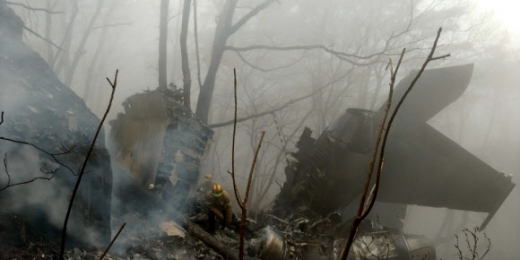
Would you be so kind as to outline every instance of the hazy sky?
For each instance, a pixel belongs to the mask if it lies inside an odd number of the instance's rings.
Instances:
[[[520,183],[519,140],[520,118],[509,111],[519,111],[520,99],[517,74],[520,64],[516,59],[520,45],[520,0],[462,0],[460,5],[465,9],[469,4],[469,17],[456,11],[451,18],[452,12],[441,7],[414,20],[411,32],[395,42],[395,48],[407,47],[412,50],[431,46],[438,25],[444,28],[438,55],[450,53],[451,58],[430,63],[429,68],[472,62],[480,69],[474,73],[475,79],[461,99],[435,118],[434,127],[497,169],[513,174],[516,184]],[[429,3],[434,1],[404,0],[398,1],[372,0],[330,0],[324,1],[282,0],[263,11],[229,41],[229,45],[269,44],[290,45],[321,44],[343,51],[362,47],[361,42],[369,42],[363,50],[369,53],[379,51],[378,43],[392,33],[402,31],[407,25],[410,3]],[[106,38],[99,38],[101,30],[95,31],[86,46],[85,54],[70,87],[82,98],[87,92],[91,94],[86,102],[99,116],[105,111],[109,89],[104,77],[112,77],[115,69],[120,69],[120,82],[109,120],[123,110],[121,104],[129,95],[157,86],[157,45],[160,1],[114,0],[105,2],[118,4],[110,20],[99,19],[98,24],[124,24],[109,28]],[[266,72],[250,68],[229,50],[225,55],[219,73],[214,104],[214,123],[232,118],[232,69],[237,68],[239,84],[239,116],[265,111],[294,98],[303,96],[330,81],[339,78],[352,66],[320,51],[292,52],[247,52],[242,55],[256,66],[267,68],[284,68]],[[321,94],[292,106],[276,115],[289,144],[287,152],[295,152],[294,144],[301,132],[289,138],[294,128],[310,127],[317,136],[334,117],[348,107],[369,107],[372,96],[382,103],[387,93],[375,94],[376,84],[387,85],[389,80],[383,66],[374,66],[367,70],[360,67],[344,80],[339,81]],[[268,151],[259,166],[259,177],[275,172],[283,183],[285,158],[277,167],[273,166],[280,147],[278,134],[271,115],[239,124],[237,136],[240,144],[237,172],[248,172],[253,150],[249,145],[260,130],[267,130],[266,141],[262,148]],[[490,223],[487,231],[494,243],[490,256],[500,256],[504,259],[519,259],[520,248],[515,245],[514,237],[520,233],[520,193],[518,185]],[[213,36],[221,5],[226,0],[198,1],[198,29],[202,71],[204,75],[210,61]],[[409,213],[406,232],[436,237],[445,218],[454,219],[453,223],[462,222],[462,212],[451,213],[444,209],[428,209],[412,207]],[[180,85],[183,81],[180,65],[179,36],[182,1],[171,1],[168,52],[169,80]],[[212,149],[214,156],[209,156],[205,163],[220,183],[226,177],[230,162],[231,127],[217,128]],[[73,43],[77,45],[97,1],[78,1],[81,5]],[[41,34],[45,32],[45,13],[28,11],[18,6],[14,6],[28,26]],[[52,41],[60,42],[64,36],[65,21],[69,19],[71,12],[67,1],[58,1],[66,16],[56,16]],[[193,34],[190,30],[188,41],[195,103],[198,92]],[[406,70],[419,66],[427,53],[409,52],[410,57],[400,76],[407,75]],[[89,86],[86,82],[87,70],[99,45],[104,47]],[[511,33],[511,48],[489,48],[501,41],[499,23]],[[26,32],[26,39],[35,50],[46,56],[47,43]],[[490,21],[470,34],[463,32],[470,25],[480,25],[481,11],[494,14]],[[263,0],[242,0],[236,17],[242,16],[252,4]],[[466,227],[480,224],[485,216],[471,213]],[[445,243],[447,259],[452,259],[452,240]],[[454,226],[444,234],[451,239],[458,228]],[[47,1],[11,0],[36,5]],[[437,0],[450,6],[458,0]],[[277,194],[279,186],[273,185],[273,193],[268,196]],[[377,83],[376,76],[381,74],[382,81]],[[408,43],[415,38],[419,43]],[[419,17],[420,6],[416,10]]]
[[[518,15],[518,11],[520,8],[520,1],[516,0],[479,0],[478,3],[480,8],[487,9],[492,12],[496,14],[496,16],[504,25],[511,33],[515,41],[516,42],[520,42],[520,16]]]

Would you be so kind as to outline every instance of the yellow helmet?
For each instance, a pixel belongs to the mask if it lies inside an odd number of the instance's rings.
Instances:
[[[222,196],[223,192],[221,185],[217,184],[214,184],[213,187],[212,193],[214,197],[218,197]]]

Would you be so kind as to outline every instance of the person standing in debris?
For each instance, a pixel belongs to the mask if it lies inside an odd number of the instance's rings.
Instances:
[[[216,218],[221,223],[223,223],[227,228],[231,228],[233,211],[232,213],[232,206],[230,198],[227,192],[222,189],[221,185],[217,184],[214,184],[211,190],[206,193],[206,198],[208,205],[208,217],[210,233],[214,234],[216,230]]]
[[[197,219],[202,216],[200,214],[205,214],[207,210],[206,193],[211,190],[214,184],[211,174],[206,174],[201,184],[197,187],[196,192],[193,197],[190,198],[188,205],[191,205],[189,211],[191,215]]]
[[[202,183],[197,189],[197,193],[203,194],[204,195],[209,191],[210,191],[215,183],[213,182],[212,175],[210,174],[206,174]]]

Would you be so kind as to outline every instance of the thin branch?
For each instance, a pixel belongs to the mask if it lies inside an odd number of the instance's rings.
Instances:
[[[444,59],[451,56],[451,54],[445,54],[447,55],[443,55],[438,57],[433,57],[429,60],[431,61],[440,59]]]
[[[38,34],[38,33],[29,28],[24,25],[23,24],[23,29],[24,29],[31,33],[38,38],[50,44],[56,48],[60,50],[62,50],[63,49],[51,41]]]
[[[15,6],[19,6],[31,11],[41,11],[45,12],[49,14],[63,14],[63,12],[58,12],[52,11],[42,8],[37,8],[33,7],[20,3],[12,2],[8,1],[4,1],[6,4]]]
[[[267,0],[265,1],[254,8],[248,13],[233,25],[232,25],[230,29],[229,36],[231,36],[250,20],[250,19],[256,15],[261,11],[271,4],[277,0]]]
[[[100,257],[99,260],[102,260],[108,252],[115,241],[118,237],[119,235],[126,225],[126,223],[123,223],[123,224],[118,231],[114,237],[111,241],[108,246]]]
[[[347,258],[350,248],[351,247],[358,229],[360,225],[364,218],[364,212],[369,211],[368,207],[366,205],[366,198],[372,176],[378,149],[384,129],[384,126],[391,106],[394,88],[396,77],[397,72],[400,65],[404,56],[406,49],[403,49],[397,66],[395,72],[390,58],[387,68],[390,68],[391,72],[391,78],[389,94],[387,100],[385,108],[383,117],[380,122],[376,141],[372,150],[371,159],[367,171],[366,178],[362,194],[360,200],[357,213],[355,218],[351,226],[347,242],[341,254],[340,259],[344,260]],[[370,195],[373,199],[375,195],[375,189],[372,189]]]
[[[200,62],[200,55],[198,37],[198,31],[197,12],[197,4],[196,0],[193,0],[193,6],[194,32],[194,37],[195,47],[196,53],[195,51],[196,56],[197,74],[197,78],[199,86],[199,89],[202,85],[201,75]]]
[[[384,158],[389,131],[400,108],[409,93],[413,88],[425,69],[429,62],[433,60],[433,55],[436,49],[439,38],[443,28],[439,28],[438,32],[430,52],[421,68],[397,104],[386,126],[379,155],[379,163],[377,169],[378,170],[373,190],[373,195],[370,201],[368,201],[369,206],[364,207],[366,201],[362,200],[360,202],[360,207],[366,208],[362,214],[356,216],[351,227],[348,241],[341,255],[340,259],[345,260],[347,257],[355,235],[357,228],[363,219],[366,218],[373,207],[378,193],[380,178],[384,163]],[[364,189],[364,196],[369,189]],[[379,140],[381,137],[381,133],[380,131],[378,138]],[[388,110],[385,110],[385,114],[387,114]],[[397,72],[398,68],[396,68],[395,75]]]
[[[39,179],[47,180],[51,180],[55,175],[55,171],[51,171],[47,173],[41,169],[39,170],[43,172],[46,174],[53,174],[49,177],[36,177],[30,180],[17,183],[13,184],[10,184],[10,175],[8,170],[7,161],[7,154],[5,154],[3,162],[5,171],[8,178],[8,181],[6,186],[0,189],[0,191],[2,191],[8,188],[10,188],[16,186],[27,184],[35,181]]]
[[[126,22],[124,23],[118,23],[102,25],[97,26],[93,26],[92,31],[98,30],[101,29],[114,27],[127,26],[133,25],[134,24],[130,22]]]
[[[347,73],[327,83],[309,94],[303,96],[292,100],[276,108],[266,111],[251,115],[241,118],[235,120],[227,121],[221,123],[217,123],[209,125],[210,128],[214,128],[221,127],[233,124],[236,120],[237,123],[249,120],[255,118],[265,116],[284,109],[293,104],[311,97],[317,93],[321,91],[335,83],[347,77],[352,71],[351,68]]]
[[[0,126],[4,121],[4,111],[2,111],[0,115]]]
[[[349,53],[337,51],[331,49],[323,45],[319,44],[317,45],[306,45],[284,46],[256,45],[253,45],[241,47],[231,46],[227,45],[225,48],[232,51],[239,52],[244,52],[256,50],[286,51],[296,51],[317,50],[322,50],[333,55],[339,59],[346,61],[352,64],[363,66],[365,65],[369,65],[377,61],[377,59],[373,61],[366,63],[361,63],[352,59],[367,60],[386,54],[386,49],[383,51],[364,56],[358,55],[353,53]]]
[[[235,197],[241,209],[240,235],[239,244],[239,260],[244,259],[244,249],[245,229],[247,213],[247,204],[249,197],[249,190],[250,192],[252,178],[254,171],[260,148],[265,135],[265,131],[262,131],[260,139],[257,147],[255,152],[248,179],[245,193],[243,201],[241,198],[238,189],[236,181],[235,170],[235,143],[236,137],[237,115],[237,84],[236,69],[234,69],[234,102],[235,106],[234,111],[234,122],[233,126],[232,147],[232,169],[230,173],[232,178],[233,186]]]
[[[272,184],[276,175],[276,171],[281,158],[282,154],[286,153],[285,154],[287,165],[290,165],[287,154],[286,149],[287,142],[284,143],[280,149],[280,151],[276,157],[276,160],[271,173],[269,179],[265,185],[264,183],[260,193],[256,200],[253,204],[253,209],[259,208],[260,203],[263,198],[264,198]],[[312,107],[308,112],[302,119],[298,125],[293,131],[287,140],[290,141],[301,127],[302,127],[308,117],[313,111]]]
[[[482,256],[481,255],[480,260],[484,259],[484,258],[488,253],[490,251],[491,247],[492,244],[490,238],[485,234],[487,233],[483,233],[483,234],[485,238],[488,242],[488,244],[486,250]]]
[[[383,166],[383,160],[387,142],[389,131],[399,110],[405,99],[413,88],[420,77],[424,71],[429,62],[433,60],[433,55],[437,47],[437,44],[441,34],[443,28],[439,28],[432,48],[427,58],[419,71],[404,94],[399,101],[393,112],[387,125],[382,144],[379,157],[381,159],[379,163],[378,169],[375,186],[374,199],[370,203],[369,211],[373,207],[378,190],[380,177]],[[449,54],[443,56],[449,56]],[[365,213],[368,214],[368,212]]]
[[[232,142],[232,168],[230,173],[232,178],[233,184],[234,193],[237,201],[240,207],[242,208],[242,201],[239,194],[236,182],[235,175],[235,143],[236,137],[237,115],[237,86],[236,69],[233,70],[234,74],[234,118]]]
[[[26,141],[22,141],[4,137],[0,136],[0,140],[2,140],[18,144],[26,145],[30,146],[43,153],[48,155],[49,156],[59,165],[64,167],[73,174],[76,175],[72,169],[70,167],[58,160],[56,156],[62,155],[67,153],[71,151],[75,146],[75,145],[70,149],[64,152],[51,153],[40,147],[32,143]]]
[[[268,72],[280,69],[282,69],[290,67],[294,65],[303,59],[303,56],[296,60],[285,65],[283,65],[271,68],[263,68],[259,66],[253,64],[244,58],[241,52],[235,51],[235,52],[243,62],[252,68],[263,72]]]
[[[61,244],[60,255],[59,259],[63,259],[65,249],[66,235],[67,226],[70,215],[76,194],[84,174],[87,163],[91,155],[97,139],[102,128],[104,122],[110,110],[114,96],[117,84],[118,74],[118,70],[116,70],[113,83],[109,78],[106,78],[110,85],[112,90],[109,102],[106,110],[98,126],[93,139],[90,146],[79,172],[77,180],[73,190],[65,218],[61,238]]]
[[[6,186],[4,188],[0,189],[0,191],[2,191],[8,188],[9,186],[10,188],[10,175],[8,170],[7,159],[7,154],[8,153],[4,154],[4,157],[3,162],[5,171],[8,178]]]
[[[70,44],[76,19],[79,11],[77,0],[73,0],[75,1],[72,1],[72,13],[70,16],[69,20],[67,22],[67,26],[62,40],[60,44],[60,46],[64,48],[59,48],[57,52],[53,57],[51,61],[50,60],[51,67],[53,67],[55,71],[57,71],[61,68],[64,61],[63,57],[59,62],[58,59],[62,53],[66,51],[67,52],[62,55],[68,55],[68,54],[70,50]],[[56,62],[58,62],[58,65],[56,65]]]
[[[265,135],[265,131],[261,131],[261,136],[256,149],[250,171],[246,188],[244,200],[241,202],[240,206],[242,211],[241,218],[240,228],[239,249],[239,259],[242,260],[244,257],[244,250],[245,230],[247,214],[247,205],[249,197],[250,190],[252,178],[257,160],[259,151]]]

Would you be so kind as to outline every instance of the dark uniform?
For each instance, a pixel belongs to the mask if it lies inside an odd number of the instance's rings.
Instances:
[[[206,193],[206,200],[208,204],[208,219],[209,223],[210,233],[214,233],[216,230],[216,219],[218,219],[220,223],[224,224],[226,227],[231,228],[233,214],[231,201],[228,193],[222,189],[221,185],[217,184],[213,184],[213,189]]]

